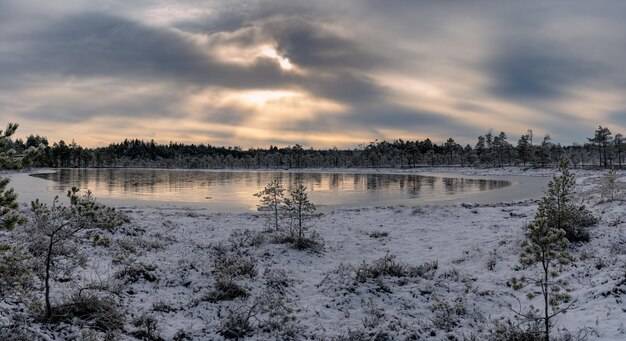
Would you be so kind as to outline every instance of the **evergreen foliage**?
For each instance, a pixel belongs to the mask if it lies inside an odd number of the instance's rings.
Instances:
[[[613,169],[609,169],[609,170],[603,180],[601,191],[602,195],[605,200],[612,201],[619,195],[621,184],[618,180],[617,172]]]
[[[315,231],[308,235],[306,232],[309,230],[312,220],[320,216],[315,205],[309,200],[306,186],[300,184],[289,192],[289,197],[284,199],[284,206],[285,216],[289,223],[289,238],[297,249],[304,249],[313,248],[321,244],[321,239]]]
[[[549,183],[547,193],[542,199],[535,217],[535,222],[545,219],[548,226],[552,228],[561,229],[565,231],[567,239],[571,242],[588,241],[589,235],[587,228],[596,224],[597,220],[587,208],[583,205],[578,205],[572,202],[572,197],[575,184],[575,180],[574,176],[569,170],[569,162],[562,158],[559,168],[560,175],[554,177]]]
[[[524,267],[536,269],[536,275],[512,279],[512,286],[514,290],[527,289],[527,295],[531,300],[538,296],[542,298],[543,304],[543,309],[531,307],[529,313],[516,312],[531,322],[542,321],[544,328],[544,339],[549,341],[552,325],[552,319],[556,316],[567,311],[571,304],[567,281],[560,276],[564,266],[569,264],[574,260],[569,251],[570,241],[579,241],[588,240],[589,236],[586,227],[596,223],[596,220],[586,208],[572,203],[572,195],[575,184],[575,178],[568,168],[568,161],[562,159],[559,169],[560,173],[550,181],[546,194],[541,201],[533,222],[526,226],[526,239],[523,243],[520,256],[520,262]],[[562,309],[562,303],[570,303]]]
[[[517,278],[512,278],[512,286],[514,290],[528,289],[527,294],[528,298],[532,299],[538,296],[542,298],[543,309],[531,307],[531,312],[525,314],[517,312],[530,321],[542,320],[544,327],[545,340],[549,340],[552,325],[551,320],[556,316],[567,311],[571,304],[561,309],[560,304],[570,302],[571,298],[568,292],[568,282],[560,276],[563,266],[572,262],[573,258],[568,251],[569,243],[566,237],[566,232],[562,229],[549,225],[548,220],[543,217],[526,226],[527,232],[527,240],[523,243],[520,258],[520,262],[523,266],[536,268],[538,273],[534,276]]]
[[[32,288],[33,282],[32,263],[32,256],[20,248],[16,246],[4,244],[0,244],[0,297],[4,300],[15,296],[22,297],[27,296]]]
[[[0,229],[12,230],[16,225],[26,223],[26,218],[18,212],[19,205],[17,201],[17,195],[12,188],[7,190],[7,186],[10,181],[8,178],[0,178]]]
[[[87,221],[93,227],[105,229],[109,229],[117,227],[124,223],[123,217],[113,207],[109,207],[95,200],[91,191],[87,190],[83,196],[79,196],[78,193],[80,189],[76,187],[72,187],[68,192],[67,195],[70,200],[70,204],[76,209],[76,213]]]
[[[535,136],[531,129],[522,135],[515,146],[508,142],[510,135],[503,132],[496,134],[491,130],[477,138],[477,144],[463,146],[451,137],[441,143],[434,143],[431,139],[415,140],[372,141],[352,149],[321,149],[305,148],[300,145],[279,147],[271,145],[266,148],[219,147],[206,144],[186,144],[176,143],[160,144],[152,140],[127,139],[119,143],[113,143],[105,147],[85,148],[73,141],[69,143],[62,141],[51,143],[44,137],[36,135],[28,136],[26,140],[18,139],[5,139],[6,148],[0,150],[5,152],[11,150],[14,155],[27,155],[29,150],[38,152],[23,160],[22,165],[32,164],[41,167],[145,167],[168,168],[237,168],[256,169],[364,167],[411,167],[445,165],[456,166],[478,166],[495,167],[515,165],[558,166],[560,159],[564,157],[572,161],[573,165],[591,166],[595,164],[606,168],[617,165],[621,168],[624,148],[623,136],[617,133],[613,139],[607,128],[602,128],[602,134],[588,139],[589,143],[564,146],[553,142],[547,134],[540,143],[534,142]]]
[[[268,229],[274,228],[277,232],[280,228],[279,222],[283,207],[285,189],[276,179],[266,185],[264,189],[253,195],[260,198],[257,207],[261,210],[268,211],[267,220],[267,225]]]

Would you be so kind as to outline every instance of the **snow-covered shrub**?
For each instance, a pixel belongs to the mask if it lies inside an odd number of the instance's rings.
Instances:
[[[192,336],[185,330],[183,329],[179,329],[174,335],[172,340],[175,341],[184,341],[193,340]]]
[[[431,321],[436,329],[443,330],[447,332],[451,332],[456,327],[460,325],[460,317],[466,315],[467,311],[463,297],[459,297],[453,302],[449,302],[446,300],[438,300],[429,307],[434,316]]]
[[[110,246],[111,242],[111,240],[107,237],[103,235],[97,234],[96,233],[93,237],[92,244],[94,246],[100,246],[106,248]]]
[[[404,277],[406,273],[405,265],[400,263],[395,260],[395,256],[387,254],[370,265],[364,262],[356,269],[356,273],[355,280],[360,283],[364,283],[369,280],[378,278],[383,276],[400,277]]]
[[[262,245],[265,240],[265,238],[263,234],[259,232],[248,229],[239,229],[232,232],[228,239],[229,243],[231,244],[232,248],[236,249],[248,247],[254,247]]]
[[[212,303],[216,303],[222,301],[231,301],[238,298],[247,298],[249,295],[248,291],[242,286],[238,283],[234,281],[216,280],[213,290],[206,294],[201,300],[207,301]]]
[[[370,238],[383,238],[389,236],[389,232],[385,231],[373,231],[368,234]]]
[[[23,314],[10,314],[10,320],[6,321],[7,323],[0,324],[0,340],[7,341],[28,341],[37,340],[37,335],[30,327],[32,323],[29,317]]]
[[[125,266],[115,274],[115,278],[122,280],[127,284],[137,283],[138,281],[142,279],[148,282],[155,282],[159,280],[158,276],[154,272],[156,271],[157,267],[153,265],[147,264],[140,262],[131,262]]]
[[[156,341],[160,341],[164,339],[160,335],[160,328],[157,321],[153,316],[146,314],[142,314],[132,320],[132,324],[137,330],[133,331],[132,335],[137,338],[143,340]]]
[[[545,341],[544,333],[541,329],[541,324],[537,321],[525,324],[520,324],[519,322],[515,322],[508,320],[503,322],[499,321],[496,321],[491,329],[491,334],[489,338],[490,341]]]
[[[287,298],[283,293],[275,291],[269,288],[262,292],[260,296],[255,300],[255,304],[258,308],[259,314],[256,318],[259,320],[259,331],[269,334],[275,339],[280,340],[294,340],[301,339],[302,326],[298,325],[294,314],[294,308],[291,307]]]
[[[64,322],[70,324],[79,324],[83,326],[88,326],[93,329],[104,332],[114,332],[122,330],[124,327],[125,317],[121,309],[112,296],[108,295],[99,295],[93,292],[79,290],[71,295],[65,300],[53,308],[51,322],[57,323]]]
[[[215,302],[227,300],[232,300],[236,298],[244,298],[248,296],[247,290],[236,281],[244,276],[251,279],[257,276],[256,262],[253,258],[245,256],[237,251],[231,251],[228,247],[223,244],[217,244],[214,249],[213,272],[215,279],[214,290],[207,294],[203,299],[211,302]]]
[[[367,301],[363,310],[364,316],[362,320],[363,327],[367,329],[378,329],[384,323],[385,315],[385,310],[380,308],[376,306],[370,297],[368,301]]]
[[[280,244],[291,244],[295,249],[302,250],[307,250],[316,253],[322,252],[324,248],[325,242],[321,236],[315,231],[314,231],[309,234],[303,237],[298,237],[292,234],[288,233],[279,234],[274,238],[273,242]]]
[[[291,286],[295,282],[294,278],[290,277],[286,271],[282,269],[273,269],[267,268],[263,273],[263,278],[265,286],[268,289],[281,294],[284,294],[287,288]]]
[[[0,297],[4,300],[15,295],[21,297],[27,294],[31,290],[33,285],[32,256],[18,247],[6,244],[0,244]]]
[[[359,283],[364,283],[371,279],[375,279],[386,276],[393,277],[414,277],[431,278],[438,267],[437,261],[430,262],[426,262],[418,266],[414,266],[396,261],[395,255],[386,255],[370,264],[363,262],[355,271],[355,280]]]
[[[256,330],[251,318],[255,317],[258,313],[258,307],[255,305],[250,307],[245,305],[243,305],[236,307],[227,307],[225,316],[220,321],[219,333],[227,339],[241,339],[252,334]]]
[[[162,300],[158,301],[153,303],[152,308],[152,310],[156,312],[168,313],[178,310],[175,308],[170,304]]]
[[[256,261],[251,257],[245,256],[239,252],[233,252],[221,245],[217,245],[214,250],[214,260],[213,262],[215,278],[232,279],[240,277],[246,277],[253,278],[257,276]]]
[[[90,224],[94,227],[105,229],[111,229],[119,226],[128,221],[128,218],[120,214],[115,208],[109,207],[95,200],[91,191],[88,190],[82,197],[78,195],[80,189],[73,187],[66,193],[70,200],[71,205],[75,208],[78,214],[89,221]]]

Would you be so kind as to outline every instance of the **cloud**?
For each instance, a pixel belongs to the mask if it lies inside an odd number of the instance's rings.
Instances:
[[[473,142],[476,135],[491,127],[505,126],[511,134],[531,128],[553,132],[555,139],[578,140],[594,120],[606,119],[622,129],[626,124],[619,113],[623,110],[626,70],[622,60],[626,52],[625,8],[612,0],[595,2],[559,1],[548,3],[473,1],[398,1],[392,6],[382,1],[205,1],[180,1],[86,2],[79,0],[48,2],[0,0],[0,116],[28,121],[30,126],[40,125],[53,132],[51,139],[71,139],[73,132],[63,125],[79,126],[85,135],[96,134],[98,143],[106,140],[106,121],[123,128],[110,138],[147,133],[152,137],[198,142],[234,144],[298,143],[298,139],[327,145],[380,139],[431,137],[438,141],[454,135],[460,142]],[[251,104],[247,96],[252,93],[290,93],[285,98]],[[176,129],[167,128],[175,122],[184,126]],[[210,135],[213,141],[201,140]]]

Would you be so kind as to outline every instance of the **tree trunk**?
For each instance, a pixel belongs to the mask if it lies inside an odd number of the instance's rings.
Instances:
[[[53,240],[53,236],[51,236],[46,257],[45,278],[45,293],[46,317],[49,321],[52,317],[52,312],[50,300],[50,287],[49,283],[50,275],[51,260],[52,256]]]

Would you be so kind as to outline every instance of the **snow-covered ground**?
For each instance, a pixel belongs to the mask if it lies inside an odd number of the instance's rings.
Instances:
[[[125,267],[143,268],[148,275],[126,283],[120,300],[127,317],[125,331],[116,339],[133,339],[132,332],[142,328],[131,323],[137,316],[150,316],[156,321],[156,333],[167,341],[185,335],[198,340],[218,340],[224,338],[220,333],[232,312],[250,313],[250,339],[351,339],[355,340],[386,339],[481,340],[490,338],[497,322],[515,318],[508,305],[527,307],[531,302],[510,287],[510,278],[528,273],[519,266],[519,246],[524,237],[522,227],[532,219],[537,207],[538,192],[526,199],[506,200],[498,196],[489,201],[482,200],[413,206],[363,207],[336,208],[314,221],[312,228],[326,241],[320,252],[296,250],[286,244],[275,243],[276,232],[266,232],[264,213],[212,213],[190,208],[121,208],[132,219],[130,223],[114,231],[99,231],[99,240],[108,239],[108,243],[84,243],[91,261],[82,278],[112,279]],[[581,331],[591,339],[626,340],[626,201],[602,202],[599,193],[602,171],[574,171],[577,177],[577,199],[585,202],[601,221],[591,231],[591,242],[571,247],[577,262],[564,270],[576,302],[567,314],[557,317],[557,329],[566,329],[574,335]],[[247,297],[221,301],[215,299],[216,261],[220,256],[255,265],[255,270],[233,280],[247,292]],[[551,176],[554,170],[444,168],[423,171],[474,175]],[[361,271],[387,255],[406,265],[398,277],[388,275],[377,278],[357,277]],[[43,334],[72,339],[85,334],[84,327],[34,325],[30,327]],[[0,325],[19,308],[7,304],[1,313]],[[12,241],[10,233],[1,232],[3,241]]]

